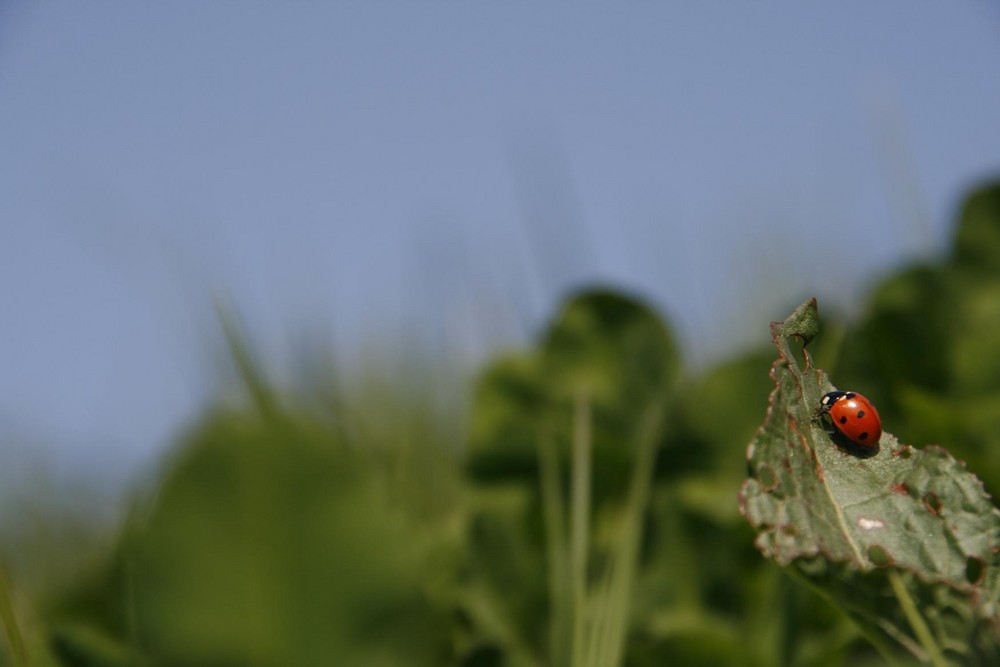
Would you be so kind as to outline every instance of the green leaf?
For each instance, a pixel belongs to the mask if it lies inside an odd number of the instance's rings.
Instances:
[[[148,664],[140,655],[116,638],[107,635],[98,629],[80,622],[71,624],[61,624],[52,629],[51,649],[61,662],[52,664],[83,665],[95,667],[132,667]]]
[[[332,436],[307,424],[224,415],[208,423],[191,440],[166,477],[142,525],[129,536],[123,555],[130,567],[129,603],[141,644],[155,664],[349,664],[353,665],[438,664],[446,649],[448,621],[432,605],[424,591],[431,580],[429,542],[435,535],[396,504],[383,479],[360,455],[351,454]]]
[[[610,289],[592,288],[576,293],[565,302],[532,350],[500,357],[483,371],[475,383],[470,432],[469,471],[477,481],[520,482],[534,486],[538,479],[538,449],[541,436],[552,437],[561,467],[568,465],[575,401],[584,395],[592,415],[595,507],[611,498],[619,499],[624,492],[645,414],[652,405],[666,405],[672,396],[681,365],[675,341],[659,315],[641,301]]]
[[[949,360],[953,368],[952,391],[957,397],[964,399],[975,398],[988,391],[1000,388],[1000,335],[996,335],[1000,328],[1000,279],[978,281],[964,290],[957,308],[955,327],[962,334],[954,339]]]
[[[582,292],[568,300],[549,328],[542,344],[544,379],[553,399],[572,400],[581,390],[590,396],[596,408],[614,413],[617,425],[634,429],[639,414],[650,401],[662,398],[673,382],[679,367],[679,357],[673,340],[660,318],[650,309],[636,300],[611,290],[595,289]]]
[[[554,436],[565,457],[569,455],[573,424],[581,401],[586,402],[593,458],[593,508],[608,500],[621,498],[629,482],[631,471],[650,409],[665,410],[673,397],[680,366],[676,345],[667,327],[653,310],[638,300],[612,290],[590,289],[576,294],[564,304],[544,335],[540,348],[540,371],[548,407],[543,428]]]
[[[955,260],[968,266],[994,270],[1000,267],[1000,182],[990,182],[973,191],[966,199],[961,210],[954,251]]]
[[[540,385],[536,356],[528,353],[504,355],[490,364],[476,380],[473,391],[473,406],[469,430],[469,444],[472,451],[468,467],[472,477],[480,481],[533,480],[537,477],[537,456],[539,416],[544,406],[544,399]]]
[[[679,416],[680,420],[665,445],[667,456],[663,457],[667,475],[680,479],[694,473],[699,479],[706,475],[718,475],[736,483],[731,488],[737,488],[745,472],[745,465],[739,455],[760,424],[760,415],[766,404],[766,399],[772,385],[767,375],[772,359],[771,351],[766,349],[734,358],[706,371],[701,377],[685,385],[679,396],[682,405]],[[738,520],[735,508],[729,500],[725,512]],[[725,493],[722,497],[731,499],[732,493]]]
[[[748,450],[749,475],[740,494],[740,510],[757,531],[756,545],[765,556],[806,578],[858,622],[865,634],[889,656],[902,648],[919,658],[943,665],[948,657],[986,664],[998,657],[996,645],[1000,623],[1000,514],[977,477],[940,447],[912,448],[885,431],[876,448],[862,449],[832,437],[815,414],[821,396],[834,388],[804,349],[801,362],[795,358],[794,338],[808,343],[816,333],[817,309],[814,299],[801,305],[787,321],[771,324],[772,338],[780,353],[770,372],[776,383],[763,424]]]

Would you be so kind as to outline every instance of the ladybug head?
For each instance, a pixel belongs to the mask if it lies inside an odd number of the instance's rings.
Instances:
[[[847,397],[849,392],[839,391],[834,391],[826,394],[822,397],[820,403],[823,408],[828,408],[842,398]]]

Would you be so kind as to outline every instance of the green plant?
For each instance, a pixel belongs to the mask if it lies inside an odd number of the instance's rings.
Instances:
[[[825,373],[813,366],[807,347],[820,330],[816,301],[805,302],[786,321],[772,324],[772,337],[780,355],[771,370],[777,386],[771,395],[766,420],[749,450],[750,475],[741,492],[741,510],[758,532],[756,545],[765,555],[810,583],[846,612],[887,659],[896,662],[903,651],[936,667],[959,660],[964,664],[995,664],[1000,656],[1000,513],[978,479],[942,448],[915,449],[885,432],[877,446],[865,450],[836,443],[816,416],[821,395],[834,389]]]

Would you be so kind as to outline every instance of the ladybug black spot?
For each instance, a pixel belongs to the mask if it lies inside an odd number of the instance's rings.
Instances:
[[[860,410],[857,414],[857,418],[860,419],[861,419],[864,417],[865,413],[863,410]]]
[[[858,437],[859,440],[866,440],[868,437],[868,432],[862,432]]]
[[[839,420],[840,423],[843,424],[847,422],[847,418],[845,416],[841,416]]]

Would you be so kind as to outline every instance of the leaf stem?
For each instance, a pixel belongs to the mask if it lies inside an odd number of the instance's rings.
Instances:
[[[611,555],[611,567],[608,572],[609,587],[604,602],[606,610],[602,641],[596,665],[620,665],[624,662],[625,644],[630,621],[629,606],[637,564],[642,530],[642,523],[649,501],[657,451],[665,417],[664,400],[655,400],[644,410],[637,436],[636,453],[628,489],[622,524],[622,533]]]
[[[9,585],[3,569],[0,565],[0,620],[3,626],[6,639],[11,651],[12,663],[15,667],[22,667],[27,665],[27,657],[23,640],[15,614],[9,591]]]
[[[557,666],[568,666],[572,638],[570,622],[572,615],[572,601],[570,589],[564,503],[562,499],[558,455],[555,442],[549,433],[539,434],[538,448],[541,492],[549,563],[549,585],[551,601],[550,638],[550,664]]]
[[[899,667],[900,663],[894,651],[886,641],[884,636],[877,631],[875,622],[869,622],[855,609],[849,608],[831,594],[829,590],[824,589],[798,568],[790,567],[784,569],[793,579],[801,583],[853,621],[855,627],[860,633],[876,650],[890,667]],[[892,637],[898,641],[899,637]],[[885,632],[885,628],[881,629]]]
[[[899,572],[891,568],[888,572],[889,582],[901,607],[920,643],[927,652],[931,662],[936,667],[947,667],[947,663],[944,658],[938,645],[920,613]]]
[[[587,613],[588,609],[586,592],[587,558],[589,535],[591,456],[591,407],[589,398],[584,390],[579,390],[574,399],[571,488],[570,533],[570,567],[572,586],[573,629],[572,666],[579,667],[584,664]]]

